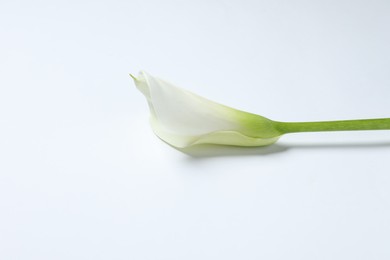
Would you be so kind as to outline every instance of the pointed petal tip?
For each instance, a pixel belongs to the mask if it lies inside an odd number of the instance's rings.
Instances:
[[[137,77],[130,73],[129,72],[130,77],[135,81],[139,80],[137,78]]]

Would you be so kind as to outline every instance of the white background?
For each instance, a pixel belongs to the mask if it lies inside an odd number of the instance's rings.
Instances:
[[[285,136],[275,145],[265,148],[199,147],[182,152],[174,149],[158,139],[149,128],[147,104],[128,75],[142,69],[215,101],[281,121],[301,121],[390,117],[390,2],[385,0],[279,1],[218,0],[184,1],[131,0],[125,1],[37,1],[0,0],[0,259],[103,259],[166,260],[343,259],[390,259],[390,131],[294,134]]]

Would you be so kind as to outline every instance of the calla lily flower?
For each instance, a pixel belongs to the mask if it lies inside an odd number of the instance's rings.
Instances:
[[[173,146],[182,148],[196,144],[200,144],[204,143],[243,146],[257,146],[268,145],[276,142],[281,133],[274,128],[270,120],[261,116],[234,109],[221,104],[216,103],[183,89],[175,86],[163,80],[154,77],[147,73],[142,71],[137,77],[132,76],[137,87],[145,96],[148,102],[151,114],[150,120],[153,129],[157,136]]]
[[[243,146],[263,146],[275,143],[283,134],[297,132],[332,131],[390,129],[390,119],[375,119],[317,122],[305,122],[289,123],[273,121],[262,116],[235,109],[206,99],[161,79],[152,76],[142,70],[137,77],[131,75],[137,87],[147,99],[151,115],[150,120],[152,128],[156,135],[169,144],[178,148],[182,148],[198,144],[213,144]]]

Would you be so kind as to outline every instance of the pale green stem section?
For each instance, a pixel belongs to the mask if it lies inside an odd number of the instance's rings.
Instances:
[[[276,127],[280,132],[285,133],[311,132],[330,131],[342,131],[365,130],[390,130],[390,118],[381,118],[379,119],[366,119],[352,120],[330,121],[308,122],[274,122]]]

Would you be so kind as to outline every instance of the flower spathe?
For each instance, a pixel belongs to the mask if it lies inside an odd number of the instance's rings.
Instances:
[[[161,79],[154,77],[142,70],[137,77],[132,76],[137,87],[147,99],[151,115],[150,120],[152,128],[156,135],[166,142],[176,147],[182,148],[197,144],[214,144],[244,146],[262,146],[271,144],[277,141],[281,134],[278,130],[274,128],[273,121],[261,116],[234,109],[221,104],[216,103],[173,85]]]

